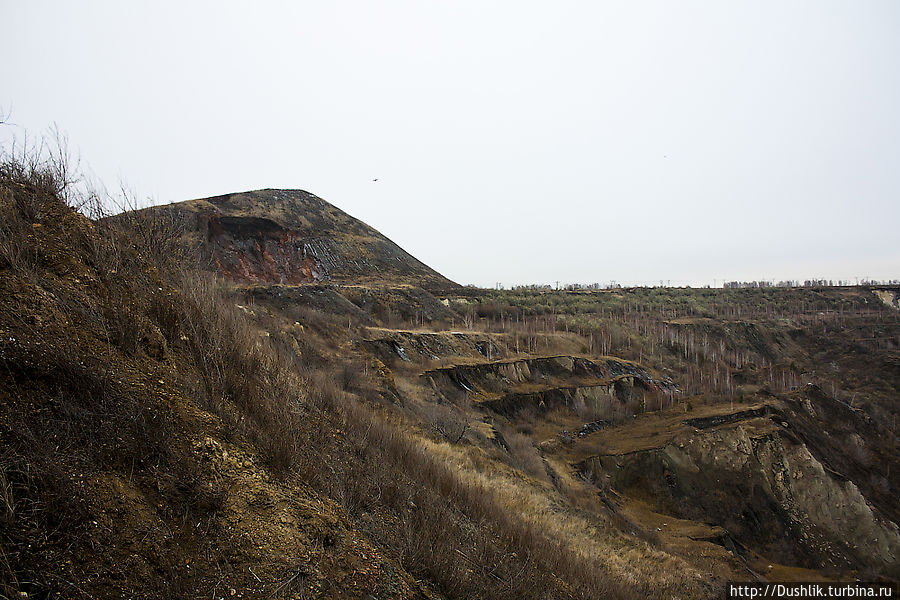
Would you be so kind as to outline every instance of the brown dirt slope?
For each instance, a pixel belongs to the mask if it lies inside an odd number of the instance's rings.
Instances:
[[[0,593],[3,597],[138,598],[427,597],[413,578],[360,533],[339,505],[304,485],[293,472],[278,473],[270,453],[263,454],[247,441],[250,412],[231,423],[198,404],[201,374],[190,363],[189,325],[178,310],[182,292],[168,284],[133,248],[109,243],[92,224],[41,188],[5,179],[0,187],[0,453]]]

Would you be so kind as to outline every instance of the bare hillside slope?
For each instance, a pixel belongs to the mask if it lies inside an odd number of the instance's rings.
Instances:
[[[379,232],[309,192],[298,190],[265,189],[189,201],[141,210],[153,219],[162,215],[183,220],[188,236],[207,250],[220,273],[237,283],[276,284],[336,283],[413,285],[432,290],[454,289],[458,286],[415,258]]]

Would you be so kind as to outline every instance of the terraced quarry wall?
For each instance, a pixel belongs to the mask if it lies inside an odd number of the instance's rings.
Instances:
[[[505,360],[467,365],[458,365],[425,371],[422,376],[440,393],[450,397],[464,391],[477,406],[510,415],[524,409],[544,411],[554,407],[565,406],[575,410],[587,408],[598,411],[614,402],[622,403],[637,402],[644,408],[652,398],[658,405],[664,398],[670,398],[677,393],[677,387],[669,380],[654,378],[648,371],[632,363],[611,358],[595,362],[581,357],[565,356]]]
[[[711,417],[683,419],[684,427],[673,431],[672,438],[629,451],[601,453],[576,462],[574,467],[602,488],[648,501],[660,511],[677,517],[718,524],[739,543],[778,561],[807,567],[879,572],[899,576],[900,537],[897,525],[871,504],[852,481],[832,470],[809,450],[802,437],[793,431],[789,416],[775,404]]]

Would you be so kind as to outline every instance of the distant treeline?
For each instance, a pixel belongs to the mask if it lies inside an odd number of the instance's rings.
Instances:
[[[875,280],[865,279],[852,282],[848,280],[807,279],[802,281],[798,280],[784,280],[780,281],[770,280],[738,281],[723,282],[722,287],[726,289],[757,288],[811,288],[857,286],[889,286],[900,285],[900,280]],[[527,284],[515,285],[509,288],[513,291],[544,291],[559,290],[572,291],[631,288],[652,287],[674,287],[666,283],[661,283],[657,285],[646,285],[624,286],[617,282],[613,281],[605,284],[595,283],[586,284],[576,283],[569,283],[555,286],[548,284]],[[496,289],[505,289],[503,285],[497,284]],[[705,288],[711,288],[711,285],[699,286]],[[688,285],[683,287],[689,288],[692,286]]]
[[[722,287],[731,289],[742,288],[756,288],[785,287],[790,288],[799,287],[808,288],[853,286],[900,285],[900,280],[893,280],[881,281],[864,279],[855,283],[845,280],[808,279],[803,281],[795,280],[788,280],[775,282],[770,280],[766,280],[743,282],[734,281],[724,283]]]

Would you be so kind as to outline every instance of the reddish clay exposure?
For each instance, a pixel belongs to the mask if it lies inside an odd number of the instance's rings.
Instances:
[[[244,283],[266,283],[289,284],[316,283],[328,277],[326,268],[309,250],[305,238],[300,232],[286,229],[271,220],[248,217],[224,217],[216,213],[205,213],[198,216],[202,230],[206,228],[208,241],[211,245],[215,262],[222,275],[234,281]]]

